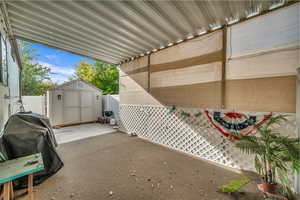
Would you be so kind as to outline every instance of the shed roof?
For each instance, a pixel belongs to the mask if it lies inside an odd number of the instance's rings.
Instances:
[[[64,88],[66,86],[71,85],[76,82],[82,82],[88,86],[94,89],[100,91],[98,92],[102,92],[102,90],[98,88],[86,81],[80,78],[72,80],[71,80],[63,83],[59,85],[54,86],[48,89],[51,90],[61,89]]]
[[[235,1],[210,1],[206,0],[200,1],[195,0],[185,1],[36,1],[30,0],[24,1],[4,0],[2,5],[7,11],[12,35],[16,38],[35,42],[106,62],[108,63],[117,64],[172,45],[193,37],[200,35],[206,32],[218,29],[224,25],[233,23],[259,14],[270,10],[276,7],[284,6],[293,2],[289,0],[277,0],[259,1],[255,0]]]

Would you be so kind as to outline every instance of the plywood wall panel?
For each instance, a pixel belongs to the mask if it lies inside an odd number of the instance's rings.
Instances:
[[[196,65],[208,64],[209,63],[221,61],[223,60],[223,51],[219,51],[211,53],[210,53],[203,55],[198,56],[177,61],[170,62],[159,64],[153,65],[151,61],[150,70],[151,73],[156,72],[169,70],[174,69],[179,69],[188,67]]]
[[[153,65],[171,62],[177,61],[198,56],[203,55],[222,50],[222,31],[218,31],[213,33],[205,35],[205,36],[193,39],[171,47],[165,49],[152,54],[151,57],[151,65]]]
[[[295,77],[296,69],[300,64],[299,58],[300,54],[299,45],[299,24],[295,23],[297,19],[296,13],[300,4],[297,5],[229,27],[226,33],[227,52],[224,51],[223,29],[167,48],[130,62],[121,66],[120,92],[128,104],[134,104],[134,102],[142,103],[152,102],[153,99],[164,105],[174,105],[178,106],[208,108],[216,109],[221,108],[221,103],[225,103],[226,109],[257,111],[295,112],[296,99],[295,95],[296,87]],[[222,68],[225,62],[224,57],[225,53],[229,59],[226,63],[226,68]],[[278,24],[269,23],[275,20]]]
[[[217,109],[221,108],[221,104],[220,97],[221,82],[212,82],[210,83],[202,83],[198,84],[186,85],[167,87],[155,88],[151,88],[151,95],[156,99],[163,105],[169,106],[173,105],[185,107],[213,108]]]
[[[265,112],[263,111],[282,112],[295,113],[296,105],[296,76],[285,76],[283,77],[279,77],[261,78],[253,79],[231,80],[226,81],[226,85],[225,106],[226,109],[241,110],[258,111]]]
[[[120,100],[121,104],[132,104],[149,105],[161,105],[161,103],[148,93],[148,92],[144,90],[140,90],[138,91],[131,91],[121,92],[120,95]]]
[[[214,62],[216,63],[211,63],[202,65],[198,65],[184,68],[170,70],[151,73],[150,80],[150,84],[151,88],[162,87],[176,86],[183,85],[197,84],[198,83],[213,82],[220,81],[221,79],[221,72],[222,62]]]
[[[138,73],[140,74],[136,74],[132,77],[130,76],[126,76],[120,77],[120,91],[123,92],[132,91],[147,90],[148,88],[147,74],[145,73]]]
[[[120,87],[122,91],[137,90],[145,89],[146,91],[148,88],[148,73],[146,72],[141,72],[143,73],[139,73],[128,76],[124,76],[120,77]]]
[[[145,56],[141,57],[132,61],[125,63],[120,66],[120,72],[121,76],[123,75],[132,74],[136,73],[143,72],[147,71],[148,67],[148,56]]]
[[[221,71],[223,56],[223,31],[218,31],[160,51],[152,54],[150,57],[146,56],[122,65],[120,73],[120,98],[122,104],[158,104],[173,105],[189,107],[207,107],[211,108],[220,107]],[[150,93],[147,94],[149,83],[151,87]],[[150,67],[149,65],[150,58]]]
[[[291,48],[257,55],[243,57],[229,60],[226,69],[226,79],[243,79],[269,77],[296,75],[296,67],[300,66],[299,59],[300,53],[299,46],[297,47]]]

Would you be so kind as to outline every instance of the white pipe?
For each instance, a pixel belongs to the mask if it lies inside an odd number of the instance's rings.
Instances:
[[[296,130],[298,133],[298,137],[300,137],[300,67],[298,68],[297,69],[297,76],[296,97],[296,124],[297,128]],[[295,184],[295,192],[298,194],[300,194],[300,173],[299,171],[297,175],[296,173]]]
[[[296,130],[298,133],[298,137],[300,137],[300,68],[299,66],[296,70],[297,74],[296,91],[297,94],[296,99]],[[297,175],[296,173],[295,184],[295,192],[298,194],[300,194],[300,173],[299,171]]]

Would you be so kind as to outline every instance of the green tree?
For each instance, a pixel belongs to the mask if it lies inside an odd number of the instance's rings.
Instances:
[[[22,74],[21,81],[22,91],[22,95],[35,96],[37,96],[45,94],[48,89],[53,85],[50,78],[51,71],[49,67],[43,66],[35,62],[36,57],[37,59],[36,49],[32,48],[30,43],[23,41],[19,41],[18,43],[20,54],[22,65]]]
[[[87,62],[82,61],[80,62],[76,65],[76,70],[75,75],[80,78],[90,83],[91,83],[95,76],[95,72],[96,73],[94,68],[93,68],[92,64],[87,63]]]
[[[79,78],[80,78],[92,84],[103,91],[103,94],[118,94],[119,88],[119,74],[118,67],[116,66],[97,61],[95,63],[91,64],[84,62],[77,63],[75,75]]]

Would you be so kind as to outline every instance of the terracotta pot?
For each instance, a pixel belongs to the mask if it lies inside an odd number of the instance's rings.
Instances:
[[[276,190],[277,189],[276,184],[272,184],[265,182],[263,182],[259,185],[261,185],[261,188],[263,192],[274,193]]]

